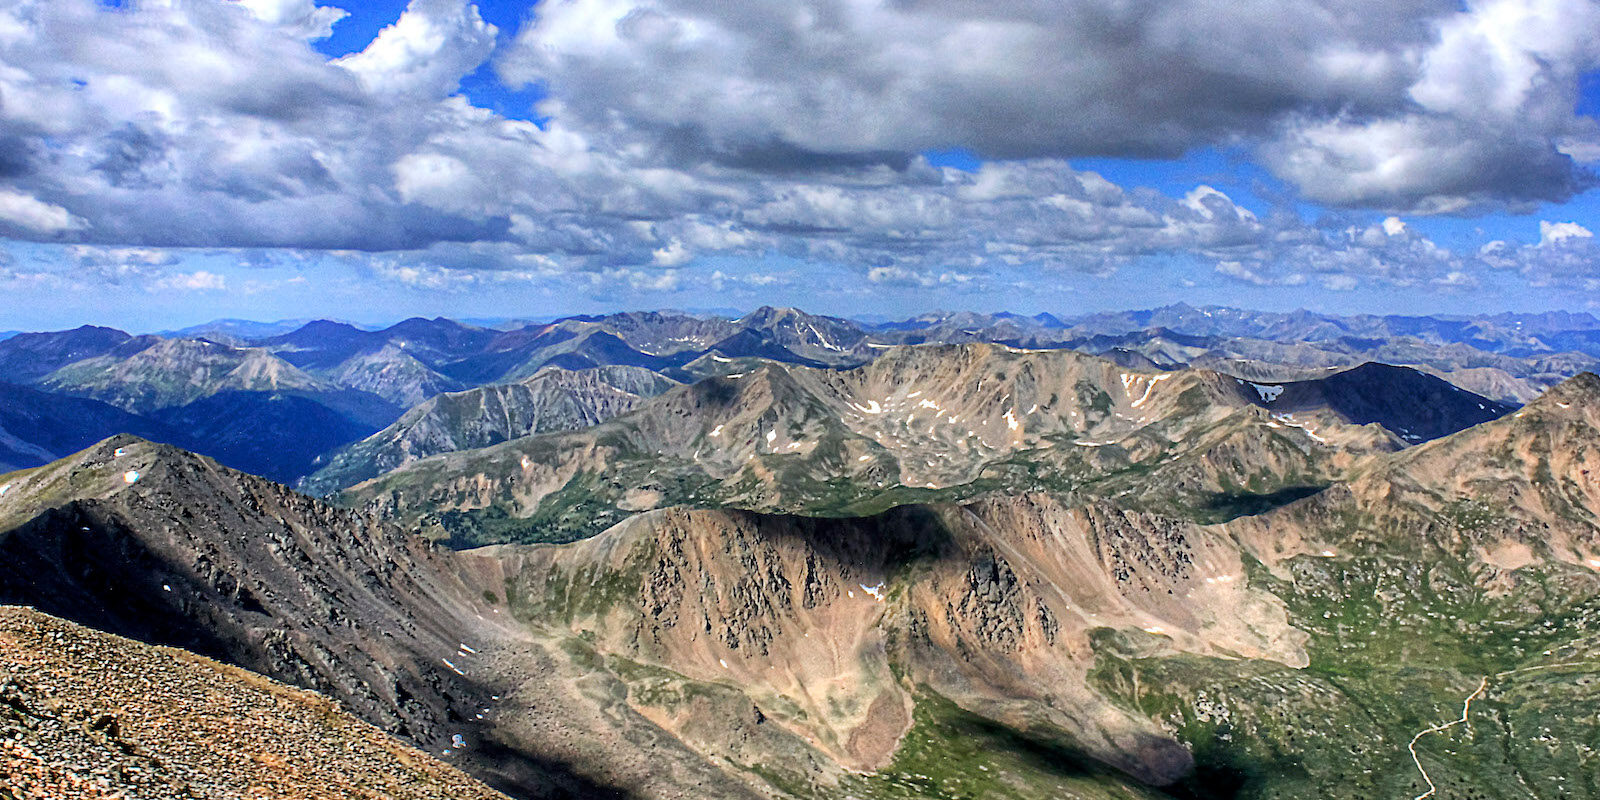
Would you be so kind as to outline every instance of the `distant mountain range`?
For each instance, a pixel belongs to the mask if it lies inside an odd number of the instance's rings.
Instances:
[[[588,536],[642,510],[680,504],[704,504],[813,515],[858,515],[921,499],[1040,490],[1124,495],[1126,478],[1168,475],[1158,501],[1220,510],[1283,490],[1327,484],[1359,454],[1396,450],[1486,422],[1516,410],[1412,369],[1371,364],[1309,380],[1265,385],[1206,370],[1135,370],[1073,351],[1022,351],[995,344],[895,347],[864,367],[846,371],[775,363],[673,389],[594,427],[518,438],[382,467],[319,472],[309,484],[322,492],[376,474],[344,495],[346,503],[381,507],[404,521],[434,525],[459,544],[499,541],[559,541]],[[378,445],[374,442],[347,450],[347,460]]]
[[[643,368],[677,384],[757,370],[769,363],[824,370],[856,369],[896,347],[987,342],[1022,349],[1077,350],[1138,370],[1208,369],[1252,381],[1281,383],[1313,379],[1371,362],[1411,366],[1502,404],[1523,404],[1566,377],[1600,367],[1600,320],[1589,314],[1555,313],[1472,317],[1334,316],[1307,312],[1266,313],[1177,305],[1145,311],[1078,315],[931,313],[900,321],[869,323],[767,307],[738,317],[672,312],[639,312],[573,317],[500,329],[447,320],[415,318],[378,330],[328,320],[263,322],[223,320],[161,335],[136,335],[92,325],[53,333],[24,333],[0,340],[0,383],[53,395],[101,401],[144,420],[127,428],[199,450],[234,466],[291,482],[328,467],[336,450],[378,432],[432,398],[476,389],[517,385],[551,369],[580,371],[603,367]],[[14,420],[6,430],[4,466],[27,466],[64,453],[62,442],[82,443],[95,428],[36,415],[35,429]],[[514,438],[550,429],[514,417],[494,435]],[[348,475],[372,476],[373,466],[360,466]],[[312,487],[346,483],[323,476]],[[19,397],[13,405],[37,404],[38,397]],[[1418,442],[1434,434],[1406,431]]]

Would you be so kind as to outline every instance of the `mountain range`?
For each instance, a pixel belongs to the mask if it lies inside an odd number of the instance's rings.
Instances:
[[[1600,483],[1600,384],[1581,351],[1551,352],[1548,341],[1582,341],[1587,316],[1502,317],[1468,321],[1268,315],[1179,308],[1089,318],[939,315],[873,326],[770,308],[737,320],[657,313],[574,318],[502,330],[424,319],[377,331],[316,322],[251,341],[133,335],[96,327],[0,340],[0,605],[0,669],[0,789],[86,796],[235,797],[244,785],[266,797],[343,797],[364,784],[389,797],[642,798],[1153,798],[1600,797]],[[1366,352],[1418,354],[1409,365],[1349,360]]]
[[[262,323],[226,320],[160,335],[138,335],[92,326],[50,333],[24,333],[0,340],[0,382],[58,396],[98,400],[145,419],[135,430],[220,458],[227,464],[292,483],[326,468],[339,450],[387,428],[409,410],[444,394],[517,384],[551,368],[583,370],[604,366],[639,367],[678,383],[752,371],[769,362],[823,369],[849,369],[866,365],[894,346],[988,342],[1024,349],[1073,350],[1106,358],[1130,368],[1168,371],[1199,367],[1258,382],[1279,383],[1318,378],[1372,361],[1414,367],[1500,403],[1522,404],[1570,376],[1600,367],[1600,321],[1587,314],[1499,315],[1467,318],[1282,314],[1179,305],[1141,312],[1059,315],[932,313],[897,322],[868,323],[768,307],[736,318],[668,312],[631,312],[489,328],[445,319],[413,318],[380,330],[321,320]],[[70,452],[60,441],[87,442],[66,428],[41,422],[41,429],[7,427],[10,466],[35,465]],[[308,437],[287,422],[286,413],[319,420]],[[324,476],[306,485],[321,492],[344,480]],[[348,473],[370,477],[381,471],[368,464]],[[529,427],[501,432],[511,438],[545,429]],[[208,434],[184,438],[184,429]]]
[[[1593,796],[1594,759],[1600,654],[1600,378],[1583,373],[1518,410],[1479,408],[1486,419],[1414,446],[1387,426],[1422,431],[1463,393],[1415,371],[1376,366],[1306,384],[1259,384],[1201,370],[1138,373],[1092,356],[971,345],[900,348],[859,374],[789,366],[670,389],[605,424],[643,436],[658,415],[686,431],[721,430],[742,440],[726,457],[812,448],[809,438],[766,438],[776,395],[835,451],[878,444],[885,470],[937,485],[876,510],[795,511],[811,501],[778,492],[766,510],[704,496],[636,513],[575,544],[438,548],[401,514],[331,505],[183,451],[123,434],[45,466],[0,478],[0,602],[29,605],[50,616],[23,621],[83,637],[70,623],[219,660],[328,696],[349,712],[514,797],[1375,797],[1438,792],[1482,797]],[[929,398],[990,442],[1006,463],[1076,477],[1075,485],[965,487],[968,446],[950,445],[929,460],[893,436],[904,393],[923,400],[943,381],[968,393]],[[1310,468],[1325,469],[1319,481],[1288,494],[1262,484],[1263,504],[1217,517],[1183,500],[1193,488],[1236,481],[1228,470]],[[1380,388],[1398,381],[1434,404],[1405,417],[1362,422]],[[1098,458],[1058,461],[1032,438],[1069,437]],[[113,709],[99,729],[139,731],[149,711]],[[18,746],[39,753],[56,729],[24,728]],[[101,674],[121,692],[145,667]],[[206,781],[225,786],[239,767],[211,765]],[[30,698],[77,684],[23,685]],[[1466,703],[1472,726],[1445,728]],[[0,625],[0,643],[35,641]],[[1001,408],[999,424],[962,416]],[[711,484],[737,486],[742,479],[709,473]],[[1010,398],[1042,409],[1018,417]]]

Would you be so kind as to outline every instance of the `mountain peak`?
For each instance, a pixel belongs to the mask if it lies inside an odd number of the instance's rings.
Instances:
[[[1542,395],[1526,406],[1526,410],[1549,412],[1574,408],[1600,410],[1600,376],[1592,372],[1582,372],[1552,387]]]

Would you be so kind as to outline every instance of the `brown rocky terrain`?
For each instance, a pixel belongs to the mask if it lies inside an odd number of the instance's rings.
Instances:
[[[65,800],[69,798],[139,798],[143,800],[222,800],[245,797],[267,800],[490,800],[504,797],[457,770],[357,719],[328,698],[173,648],[160,648],[102,633],[25,608],[0,606],[0,795],[17,800]]]

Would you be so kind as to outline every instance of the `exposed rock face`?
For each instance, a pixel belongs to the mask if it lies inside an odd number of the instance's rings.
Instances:
[[[582,653],[510,621],[497,584],[487,588],[466,559],[366,515],[332,506],[173,448],[121,435],[52,465],[0,477],[0,602],[25,603],[59,617],[150,643],[173,645],[317,691],[357,715],[518,798],[754,798],[749,776],[730,776],[626,705],[616,678],[597,673]]]
[[[328,378],[337,385],[374,394],[402,408],[410,408],[435,395],[467,388],[459,382],[440,374],[396,344],[387,344],[375,352],[357,353],[327,372]]]
[[[116,437],[72,458],[11,479],[0,513],[4,516],[0,589],[6,601],[27,603],[53,614],[146,641],[181,646],[336,696],[387,729],[424,743],[448,738],[442,725],[450,709],[434,699],[452,680],[433,654],[454,652],[458,634],[478,627],[477,610],[463,586],[439,583],[446,569],[426,545],[369,519],[323,505],[264,480],[224,470],[212,462],[129,437]]]
[[[396,800],[504,800],[505,796],[349,715],[334,702],[183,651],[156,647],[89,629],[28,609],[0,606],[0,792],[18,800],[136,797],[148,800],[222,800],[246,796],[268,800],[335,800],[376,794]]]

